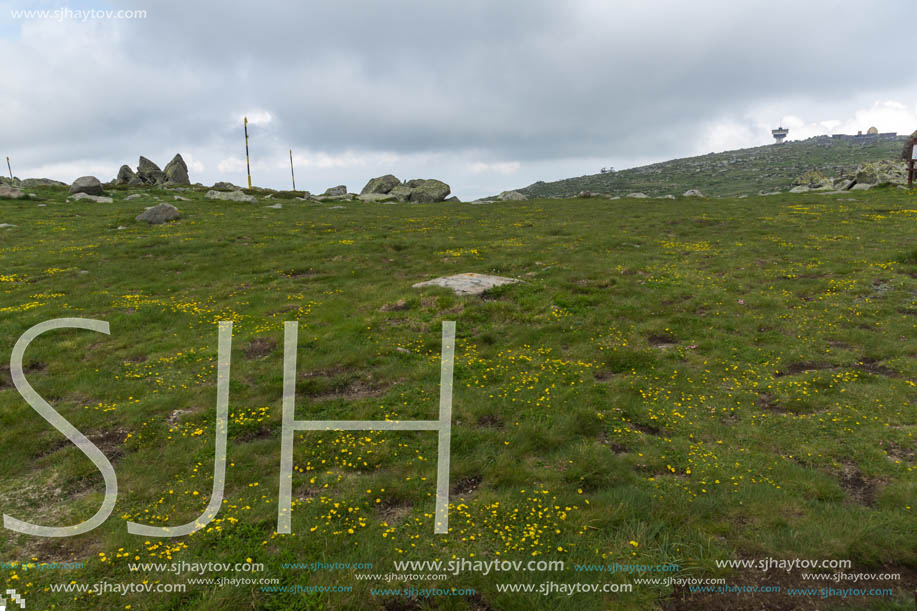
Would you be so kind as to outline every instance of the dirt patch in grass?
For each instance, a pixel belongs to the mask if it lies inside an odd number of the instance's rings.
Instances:
[[[405,299],[401,299],[394,303],[383,305],[379,310],[383,312],[402,311],[410,309],[410,306]]]
[[[275,340],[268,338],[256,338],[251,340],[243,352],[248,360],[255,360],[263,358],[271,354],[278,347]]]
[[[613,378],[615,374],[613,372],[605,370],[596,370],[593,374],[594,379],[599,382],[605,382]]]
[[[381,396],[396,382],[383,382],[375,380],[370,376],[364,377],[352,377],[340,374],[336,372],[328,375],[310,372],[310,375],[300,376],[308,380],[299,390],[314,400],[320,401],[337,399],[354,400]]]
[[[179,410],[174,410],[166,417],[166,422],[170,427],[175,425],[178,421],[181,416],[192,411],[193,410],[185,410],[177,409]]]
[[[124,449],[123,444],[127,437],[127,430],[118,428],[113,430],[90,433],[84,435],[112,462],[115,462],[124,455]],[[64,438],[54,442],[52,446],[40,453],[36,458],[43,458],[51,455],[69,446],[74,445],[69,439]]]
[[[306,487],[298,488],[292,495],[295,499],[300,501],[316,497],[320,494],[320,490],[315,488],[310,487]]]
[[[383,609],[386,611],[417,611],[424,608],[421,604],[418,599],[405,597],[406,598],[390,599],[383,602]]]
[[[486,414],[477,418],[477,426],[483,428],[489,428],[502,429],[504,426],[504,421],[499,417],[493,414]]]
[[[395,500],[382,502],[378,510],[380,519],[390,526],[395,526],[403,522],[411,512],[413,508],[413,504],[409,501]]]
[[[272,438],[274,435],[274,431],[268,427],[264,426],[258,429],[246,431],[232,438],[236,441],[243,443]]]
[[[669,348],[677,345],[678,341],[673,335],[666,333],[661,334],[653,334],[647,337],[647,341],[651,346],[662,349]]]
[[[277,310],[270,312],[272,314],[284,314],[299,309],[300,306],[293,304],[289,304],[284,306]]]
[[[840,471],[837,475],[838,481],[850,501],[863,506],[872,507],[875,501],[878,487],[878,481],[864,478],[860,470],[856,465],[848,463],[842,466]]]
[[[788,412],[783,406],[779,405],[779,401],[774,396],[769,393],[764,392],[760,392],[757,401],[757,406],[762,409],[783,413]]]
[[[643,424],[631,421],[629,424],[634,429],[646,434],[657,436],[661,436],[661,430],[657,427],[653,425]]]
[[[469,495],[475,492],[483,479],[480,475],[474,475],[463,478],[454,484],[451,490],[451,495],[459,496],[460,497]]]
[[[14,386],[9,365],[2,365],[0,368],[0,390],[7,388],[13,388]],[[25,374],[42,372],[46,369],[47,365],[41,362],[35,362],[23,365],[23,373]]]
[[[623,445],[615,441],[611,441],[608,435],[604,430],[598,435],[597,440],[598,442],[608,447],[616,454],[620,454],[627,453],[628,449]]]
[[[491,611],[494,609],[483,597],[480,593],[475,593],[474,595],[466,596],[465,599],[468,603],[471,610],[474,611]]]
[[[884,365],[879,364],[878,360],[872,358],[864,357],[859,360],[855,366],[856,368],[869,373],[891,377],[898,377],[901,375],[898,372]]]

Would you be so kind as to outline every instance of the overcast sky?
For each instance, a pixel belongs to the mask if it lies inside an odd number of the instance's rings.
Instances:
[[[124,162],[135,168],[141,153],[163,166],[178,151],[187,159],[192,181],[246,183],[242,116],[248,115],[253,182],[261,187],[290,188],[289,149],[293,150],[298,188],[318,192],[340,183],[357,193],[369,178],[389,172],[401,178],[440,178],[465,200],[540,181],[594,173],[604,166],[624,168],[667,159],[770,143],[770,129],[782,122],[795,140],[823,133],[855,133],[874,125],[881,131],[912,132],[917,126],[917,42],[911,34],[917,13],[913,0],[834,1],[534,0],[339,0],[323,2],[196,2],[164,0],[78,3],[58,2],[0,2],[0,155],[10,155],[16,176],[71,180],[87,173],[109,181]],[[146,10],[145,19],[13,17],[12,10]]]

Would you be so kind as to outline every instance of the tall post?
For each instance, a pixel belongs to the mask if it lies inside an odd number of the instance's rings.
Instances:
[[[249,153],[248,141],[247,124],[247,115],[244,119],[245,145],[246,151],[246,159],[248,182],[248,188],[251,189],[252,187],[250,170]]]
[[[6,161],[7,161],[10,178],[10,185],[12,188],[13,184],[13,175],[11,169],[10,161],[9,156],[6,156]]]
[[[293,167],[293,161],[292,152],[291,148],[289,152],[290,154],[291,176],[292,179],[293,191],[296,191],[295,182],[295,177]]]

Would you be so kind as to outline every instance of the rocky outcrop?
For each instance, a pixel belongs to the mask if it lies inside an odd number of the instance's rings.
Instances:
[[[862,164],[857,169],[854,178],[857,184],[867,184],[872,185],[884,183],[906,184],[907,180],[907,169],[906,164],[900,161],[879,161]]]
[[[116,185],[127,185],[131,186],[146,185],[191,185],[187,166],[180,154],[176,154],[166,166],[165,170],[160,169],[154,162],[144,156],[140,156],[136,173],[127,164],[120,167],[117,177],[112,182]]]
[[[179,218],[180,214],[178,209],[172,205],[163,203],[147,209],[135,218],[135,220],[152,224],[162,224]]]
[[[143,180],[127,165],[122,165],[114,181],[115,185],[136,185],[143,184]]]
[[[140,155],[138,166],[137,174],[145,183],[155,185],[164,184],[166,181],[166,175],[154,162]]]
[[[165,167],[163,171],[166,177],[166,181],[171,184],[178,185],[191,185],[187,166],[180,154],[176,154],[170,162]]]
[[[30,188],[50,186],[67,186],[66,183],[46,178],[29,178],[21,181],[21,187]]]
[[[683,193],[683,197],[700,197],[702,198],[706,196],[699,190],[695,189],[689,189]]]
[[[833,186],[834,181],[830,178],[817,170],[810,170],[798,177],[793,182],[793,186],[804,186],[810,189],[815,189],[827,186]]]
[[[526,200],[527,198],[525,195],[517,191],[504,191],[498,195],[498,199],[501,201],[517,201]]]
[[[85,193],[77,193],[72,195],[68,196],[67,201],[77,201],[86,200],[91,201],[97,203],[113,203],[113,198],[106,196],[101,196],[93,195]]]
[[[91,195],[100,196],[104,194],[101,182],[95,176],[84,176],[75,180],[71,185],[69,190],[69,194],[72,195],[80,193],[85,193]]]
[[[366,194],[361,194],[357,197],[360,201],[367,202],[385,202],[396,201],[395,197],[389,193],[364,193]]]
[[[416,203],[431,203],[444,201],[451,191],[450,185],[435,179],[415,179],[407,182],[406,186],[411,189],[409,201]]]
[[[238,191],[219,191],[211,190],[206,193],[205,198],[212,200],[221,200],[252,203],[259,201],[255,197],[247,194],[240,190]]]
[[[343,196],[347,194],[347,187],[344,185],[340,185],[328,188],[323,194],[325,196]]]
[[[442,202],[449,196],[451,189],[449,185],[436,179],[414,179],[402,182],[395,176],[390,173],[370,180],[362,190],[359,199],[366,201],[383,201],[376,197],[368,198],[364,197],[371,195],[386,195],[397,201],[404,202],[425,203]],[[331,188],[325,194],[330,195]],[[346,193],[346,188],[341,194]]]
[[[233,184],[230,182],[219,182],[215,182],[211,189],[222,190],[242,190],[242,188]]]
[[[0,199],[22,199],[27,197],[25,193],[17,188],[6,185],[0,185]]]
[[[401,182],[398,178],[391,174],[385,175],[371,179],[361,191],[360,195],[373,194],[387,194],[394,188],[400,185]]]

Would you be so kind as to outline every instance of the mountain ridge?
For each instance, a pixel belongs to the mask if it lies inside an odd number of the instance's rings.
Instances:
[[[570,197],[586,191],[621,196],[634,192],[641,192],[651,196],[678,195],[689,189],[697,189],[711,196],[732,196],[788,190],[796,177],[813,170],[831,176],[853,173],[859,165],[870,162],[900,158],[901,148],[909,136],[896,136],[892,138],[815,136],[809,139],[675,159],[618,171],[573,177],[550,182],[540,181],[516,190],[529,198],[544,197]]]

